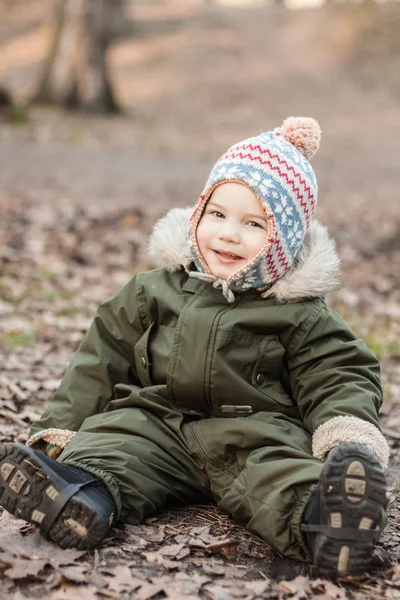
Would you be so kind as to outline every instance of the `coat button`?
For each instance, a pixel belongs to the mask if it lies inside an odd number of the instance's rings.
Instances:
[[[264,374],[263,373],[259,373],[256,378],[256,381],[258,385],[262,385],[264,382],[266,378]]]
[[[147,362],[145,357],[141,357],[141,364],[143,368],[146,368]]]

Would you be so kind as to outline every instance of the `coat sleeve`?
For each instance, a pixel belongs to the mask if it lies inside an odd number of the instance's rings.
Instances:
[[[133,278],[117,295],[100,306],[80,346],[72,358],[58,390],[53,397],[47,409],[39,420],[33,424],[27,444],[40,448],[46,443],[61,447],[65,447],[87,417],[102,412],[110,400],[114,399],[114,386],[119,383],[140,385],[136,372],[134,360],[134,348],[144,331],[142,323],[145,310],[138,294],[137,278]]]
[[[339,316],[323,304],[293,336],[288,349],[288,364],[291,387],[304,423],[312,435],[313,456],[323,460],[332,448],[339,444],[349,442],[360,442],[373,451],[383,466],[387,467],[389,455],[389,447],[380,430],[378,413],[382,402],[382,390],[380,380],[380,367],[377,359]]]

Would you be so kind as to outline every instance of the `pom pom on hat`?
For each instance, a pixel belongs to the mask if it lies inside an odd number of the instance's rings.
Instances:
[[[315,119],[306,117],[288,117],[283,123],[281,127],[275,129],[275,133],[282,135],[287,141],[291,143],[309,160],[313,157],[318,150],[321,138],[321,129],[318,123]]]

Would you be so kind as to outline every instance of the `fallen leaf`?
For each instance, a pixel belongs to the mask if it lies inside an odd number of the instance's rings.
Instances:
[[[64,578],[74,582],[79,583],[87,582],[87,577],[83,571],[81,566],[72,566],[68,567],[59,567],[58,571]]]
[[[60,588],[56,590],[52,589],[51,591],[51,595],[44,600],[76,600],[81,597],[85,600],[99,600],[99,590],[93,586],[87,585],[78,585],[64,580]],[[114,595],[113,597],[118,598]]]
[[[184,547],[184,544],[172,544],[170,545],[162,546],[159,551],[159,553],[163,555],[163,556],[181,558],[182,553],[182,551],[184,556],[190,554],[190,549]]]
[[[8,565],[8,568],[4,571],[6,576],[12,579],[23,579],[32,576],[37,576],[49,562],[45,559],[31,559],[33,560],[17,558],[7,553],[0,553],[0,560],[3,565]]]
[[[149,600],[149,599],[163,591],[164,587],[164,584],[157,584],[147,583],[140,588],[136,593],[136,598],[140,600]]]
[[[310,585],[311,589],[324,592],[327,598],[346,598],[346,590],[338,586],[330,581],[318,578],[317,580],[310,581]]]
[[[108,585],[107,581],[103,576],[96,572],[93,572],[89,574],[88,573],[87,582],[99,589],[103,589],[108,587]]]
[[[290,581],[281,581],[277,584],[281,589],[293,595],[300,592],[304,592],[306,594],[311,594],[312,592],[310,585],[310,578],[299,575],[294,580]]]
[[[149,542],[162,542],[165,538],[165,532],[163,527],[157,526],[153,527],[144,525],[140,526],[136,526],[136,534],[144,539]]]
[[[101,570],[100,571],[104,576],[108,584],[108,589],[111,591],[118,592],[120,595],[123,591],[128,592],[134,591],[143,585],[143,580],[132,576],[130,569],[126,566],[118,565],[112,568],[112,572],[109,576],[105,575],[105,571]]]
[[[166,558],[160,553],[152,552],[154,553],[147,553],[144,555],[149,562],[152,562],[169,570],[174,570],[178,569],[182,567],[182,562],[178,560],[171,560]]]
[[[271,588],[271,584],[270,580],[266,579],[265,580],[244,582],[245,588],[250,590],[256,594],[256,596],[260,596],[265,592]]]
[[[209,574],[218,575],[223,575],[225,574],[227,569],[224,565],[216,564],[215,565],[211,564],[203,564],[202,569],[205,573]]]

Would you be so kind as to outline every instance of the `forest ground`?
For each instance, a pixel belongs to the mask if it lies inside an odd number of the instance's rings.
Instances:
[[[336,238],[343,265],[342,287],[327,298],[381,359],[385,399],[382,410],[382,423],[393,453],[389,469],[389,524],[377,547],[372,567],[363,577],[332,582],[316,577],[310,567],[284,559],[213,506],[174,507],[138,526],[117,526],[98,550],[92,553],[64,552],[4,512],[0,518],[0,597],[18,600],[25,598],[140,598],[230,599],[309,598],[400,598],[400,471],[400,307],[399,302],[400,226],[398,158],[400,154],[399,7],[394,4],[339,5],[314,11],[291,12],[274,5],[258,8],[213,7],[199,2],[160,2],[136,2],[132,15],[133,38],[121,40],[110,53],[114,82],[126,114],[115,118],[93,117],[38,107],[29,109],[27,123],[10,122],[5,113],[0,124],[0,358],[0,443],[26,440],[28,429],[51,397],[99,302],[116,292],[132,274],[150,266],[146,254],[147,236],[156,218],[172,206],[193,204],[214,161],[230,143],[277,125],[290,114],[315,116],[324,130],[321,148],[313,163],[319,179],[320,195],[318,214]],[[51,0],[31,0],[22,14],[10,9],[0,23],[0,76],[22,102],[34,87],[52,26]]]

